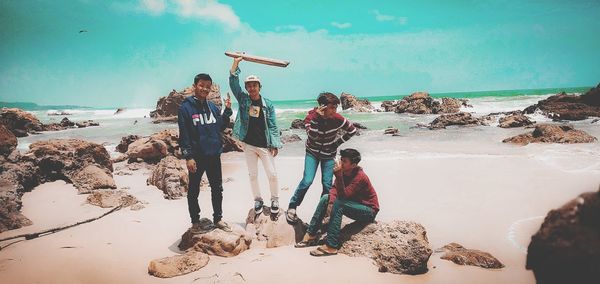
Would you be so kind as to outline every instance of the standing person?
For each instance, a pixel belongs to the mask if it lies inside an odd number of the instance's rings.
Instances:
[[[189,172],[189,184],[187,196],[188,208],[192,224],[191,232],[200,233],[210,230],[211,226],[200,224],[200,209],[198,201],[201,177],[206,172],[211,189],[211,198],[213,210],[214,227],[230,232],[231,228],[222,219],[222,202],[223,196],[221,159],[222,147],[221,132],[227,127],[232,112],[230,99],[225,100],[225,109],[222,115],[218,106],[206,99],[211,89],[212,81],[210,75],[201,73],[194,77],[194,95],[189,97],[184,100],[178,111],[179,139],[179,144]]]
[[[308,189],[311,185],[314,179],[317,168],[321,163],[322,189],[323,187],[322,195],[327,194],[332,185],[334,161],[338,147],[343,143],[349,140],[357,131],[352,122],[337,113],[337,107],[340,102],[337,96],[328,92],[319,94],[317,101],[320,106],[310,111],[304,120],[305,127],[308,135],[306,146],[306,152],[305,156],[303,177],[290,200],[286,217],[289,222],[294,223],[298,221],[296,213],[296,208],[301,204]],[[344,135],[338,138],[337,134],[339,129],[343,129],[345,131]]]
[[[342,216],[346,216],[357,221],[367,223],[373,222],[379,210],[379,206],[377,194],[365,172],[358,164],[361,159],[360,153],[354,149],[345,149],[340,151],[341,162],[337,163],[334,170],[336,179],[335,184],[331,189],[329,193],[322,196],[310,222],[307,232],[301,242],[296,245],[296,247],[305,247],[314,244],[318,240],[317,231],[321,227],[323,219],[326,215],[330,216],[325,244],[310,252],[311,255],[316,256],[332,255],[336,254],[341,245],[339,237],[341,226]]]
[[[240,70],[238,66],[243,59],[242,57],[233,58],[233,63],[230,70],[229,82],[231,90],[239,104],[239,108],[233,129],[233,136],[246,144],[244,146],[244,151],[249,174],[251,188],[254,199],[254,208],[256,215],[262,212],[264,202],[262,198],[258,181],[258,160],[260,159],[269,181],[271,196],[270,210],[273,215],[279,213],[279,188],[277,172],[275,167],[274,158],[278,153],[278,149],[281,148],[280,133],[276,123],[276,115],[274,107],[270,100],[261,95],[260,91],[262,86],[259,77],[255,75],[250,75],[244,80],[245,88],[248,93],[242,91],[239,81]]]

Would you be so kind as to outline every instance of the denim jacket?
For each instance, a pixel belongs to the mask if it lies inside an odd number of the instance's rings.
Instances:
[[[233,129],[233,136],[242,142],[245,138],[248,130],[249,120],[249,109],[251,104],[251,100],[248,94],[242,91],[239,81],[240,68],[238,68],[234,74],[230,74],[229,79],[229,83],[231,90],[239,105],[238,111]],[[265,121],[267,148],[281,148],[282,146],[279,130],[276,123],[276,116],[274,107],[271,101],[261,96]]]

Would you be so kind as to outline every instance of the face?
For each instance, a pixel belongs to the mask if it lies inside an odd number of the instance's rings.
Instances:
[[[212,84],[212,82],[211,81],[203,80],[199,80],[195,86],[194,84],[194,88],[195,96],[199,98],[204,99],[207,97],[210,92]]]
[[[255,96],[259,94],[261,87],[259,82],[247,82],[246,84],[245,82],[245,87],[248,92],[251,96]]]
[[[353,169],[356,165],[352,163],[350,159],[345,157],[341,157],[341,164],[342,170],[347,171]]]
[[[336,112],[337,114],[337,104],[329,103],[324,110],[324,116],[327,117],[332,117]]]

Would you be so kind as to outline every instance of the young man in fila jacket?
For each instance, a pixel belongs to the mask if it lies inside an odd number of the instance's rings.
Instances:
[[[243,92],[239,80],[239,75],[241,71],[238,67],[239,63],[243,60],[241,56],[233,59],[233,63],[230,70],[229,82],[231,90],[239,104],[238,111],[233,129],[233,136],[244,143],[244,151],[249,174],[250,184],[254,200],[254,210],[256,215],[262,212],[264,202],[260,190],[258,180],[258,160],[260,159],[269,181],[270,193],[270,210],[272,214],[279,214],[279,189],[278,178],[274,159],[281,147],[280,134],[276,122],[276,115],[274,107],[270,100],[261,95],[260,91],[262,87],[260,79],[254,75],[248,76],[244,81],[245,88],[247,93]]]
[[[332,185],[334,164],[334,159],[336,155],[337,149],[341,144],[349,140],[357,131],[352,122],[337,113],[337,107],[340,101],[334,94],[327,92],[319,94],[317,101],[320,107],[314,109],[309,112],[304,121],[305,126],[308,137],[306,144],[306,152],[305,156],[303,177],[290,200],[286,217],[289,222],[294,223],[298,221],[296,213],[296,208],[301,204],[308,189],[311,185],[314,179],[317,168],[321,163],[322,189],[323,187],[322,195],[327,194]],[[345,131],[344,135],[339,138],[337,133],[341,128]]]
[[[222,115],[218,106],[206,99],[209,94],[212,84],[212,78],[207,74],[198,74],[194,79],[194,95],[185,99],[179,109],[178,114],[179,136],[179,144],[189,172],[189,184],[187,196],[188,208],[192,224],[192,233],[201,233],[209,230],[213,227],[200,224],[200,209],[198,201],[200,182],[205,171],[211,188],[211,198],[213,210],[213,218],[214,226],[225,231],[231,231],[230,227],[222,219],[222,172],[220,156],[222,152],[221,132],[227,127],[232,113],[230,100],[225,100],[225,109]]]

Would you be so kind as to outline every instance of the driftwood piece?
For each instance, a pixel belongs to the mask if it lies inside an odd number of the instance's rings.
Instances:
[[[257,56],[241,53],[231,52],[227,51],[224,55],[234,58],[241,56],[246,61],[258,63],[268,65],[280,67],[286,67],[288,66],[290,62],[288,61],[280,60]]]

